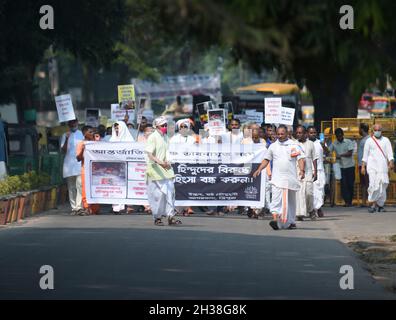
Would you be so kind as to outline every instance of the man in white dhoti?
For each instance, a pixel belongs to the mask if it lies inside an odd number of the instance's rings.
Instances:
[[[322,209],[324,202],[325,191],[326,179],[324,167],[324,151],[321,143],[319,139],[317,139],[317,131],[315,127],[311,126],[307,128],[308,137],[314,144],[317,156],[318,156],[317,165],[317,178],[315,182],[314,180],[313,187],[314,202],[313,204],[315,212],[318,217],[323,217],[324,215]]]
[[[133,137],[124,121],[119,121],[115,123],[114,122],[112,129],[112,136],[109,140],[109,142],[134,142],[134,138]],[[112,204],[113,214],[119,215],[117,214],[125,213],[125,204]],[[134,209],[130,208],[129,207],[128,212],[128,213],[132,213]]]
[[[368,172],[369,177],[368,200],[372,205],[369,209],[369,213],[381,212],[385,211],[384,206],[386,199],[386,192],[389,182],[388,170],[393,170],[394,164],[394,158],[391,144],[388,138],[382,136],[382,126],[376,123],[373,128],[373,134],[366,142],[364,148],[361,172],[363,176]]]
[[[169,161],[169,156],[167,130],[167,121],[166,117],[162,116],[154,120],[153,125],[155,130],[149,137],[147,141],[145,150],[147,154],[147,163],[146,178],[148,186],[147,189],[148,200],[151,208],[155,225],[161,226],[163,225],[162,216],[166,216],[168,219],[168,225],[174,225],[181,224],[181,221],[174,218],[175,214],[175,203],[174,172]]]
[[[305,177],[300,182],[301,187],[297,194],[297,208],[296,215],[298,221],[303,221],[303,219],[310,217],[313,221],[316,217],[314,210],[314,203],[313,184],[317,177],[317,161],[318,157],[316,153],[315,147],[313,142],[307,139],[306,127],[300,125],[296,129],[296,138],[298,139],[298,143],[305,155]]]
[[[270,222],[270,226],[275,230],[282,229],[292,229],[296,228],[295,220],[296,208],[296,193],[300,188],[300,184],[297,175],[297,162],[299,166],[300,179],[304,179],[305,171],[304,155],[297,143],[288,138],[287,126],[280,125],[277,130],[278,140],[270,145],[262,163],[252,177],[260,175],[261,171],[266,168],[270,161],[273,161],[272,176],[271,182],[272,186],[272,193],[271,210],[274,220]]]

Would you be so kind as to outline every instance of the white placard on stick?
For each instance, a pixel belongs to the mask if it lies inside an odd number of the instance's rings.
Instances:
[[[295,110],[294,108],[290,108],[282,107],[281,110],[281,119],[280,124],[289,125],[293,125],[294,122]]]
[[[225,110],[223,109],[214,109],[212,110],[208,110],[208,126],[210,135],[220,135],[226,132],[226,127]]]
[[[252,110],[246,110],[247,121],[249,122],[253,122],[257,124],[261,125],[263,121],[263,112],[257,112],[256,110],[250,111]]]
[[[71,95],[69,94],[65,94],[67,95],[56,96],[55,99],[58,114],[59,122],[66,122],[71,120],[75,120],[76,118],[74,111]]]
[[[130,110],[125,110],[127,109],[120,108],[119,104],[111,104],[111,120],[116,121],[124,121],[126,115],[128,115],[129,121],[131,123],[134,121],[135,117],[135,111],[134,109]]]
[[[265,103],[264,101],[265,107],[265,123],[267,124],[280,123],[281,119],[282,98],[265,98]]]

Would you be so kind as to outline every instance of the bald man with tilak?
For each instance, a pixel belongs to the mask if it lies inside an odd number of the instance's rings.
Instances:
[[[386,199],[386,191],[389,184],[389,176],[388,174],[389,170],[393,170],[394,164],[394,160],[392,148],[390,140],[382,135],[382,126],[376,123],[373,127],[373,133],[369,139],[367,139],[364,149],[362,161],[362,165],[361,172],[363,176],[366,172],[369,176],[368,201],[373,204],[369,209],[369,213],[381,212],[385,211],[384,206]]]

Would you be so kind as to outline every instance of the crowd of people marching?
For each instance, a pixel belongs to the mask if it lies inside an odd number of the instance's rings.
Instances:
[[[341,172],[341,191],[346,207],[352,206],[352,202],[355,179],[355,164],[353,154],[355,147],[351,140],[345,138],[342,128],[335,129],[336,140],[330,144],[318,139],[318,133],[315,127],[292,126],[247,123],[242,126],[238,119],[231,119],[225,134],[212,136],[207,126],[198,134],[194,121],[190,118],[177,121],[175,134],[168,135],[168,117],[162,116],[155,119],[151,126],[143,116],[136,130],[128,121],[119,121],[107,129],[103,125],[96,128],[85,126],[79,131],[78,120],[68,121],[69,131],[62,136],[61,147],[65,154],[63,175],[67,182],[72,215],[82,215],[99,214],[100,205],[87,203],[85,191],[84,158],[85,141],[128,142],[136,141],[144,144],[147,157],[146,181],[149,206],[112,205],[113,214],[132,213],[140,210],[152,215],[155,226],[163,225],[162,219],[166,217],[169,225],[177,225],[182,223],[175,215],[189,215],[194,213],[193,208],[175,207],[174,173],[169,160],[168,144],[198,144],[202,143],[259,144],[265,152],[261,165],[251,175],[255,178],[261,175],[267,180],[265,208],[227,207],[209,207],[202,209],[211,215],[236,211],[240,214],[246,214],[250,218],[257,218],[261,215],[272,215],[271,227],[275,230],[296,228],[296,221],[313,220],[324,216],[322,209],[324,203],[326,179],[324,162],[325,155],[335,152],[336,160]],[[358,155],[360,182],[371,204],[369,212],[383,212],[386,199],[386,190],[389,183],[389,170],[393,170],[393,151],[389,139],[383,136],[381,125],[375,125],[370,135],[368,126],[362,122],[360,129],[361,139],[358,146]]]

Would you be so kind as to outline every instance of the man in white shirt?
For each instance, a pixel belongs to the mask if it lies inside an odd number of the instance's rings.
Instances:
[[[272,192],[271,211],[275,220],[270,222],[270,226],[275,230],[282,229],[292,229],[296,228],[295,222],[296,204],[296,193],[300,188],[300,184],[297,175],[297,162],[299,166],[300,179],[304,179],[305,173],[304,169],[305,165],[304,160],[305,157],[297,143],[288,138],[288,131],[286,126],[280,125],[277,130],[278,141],[271,144],[262,163],[253,175],[254,178],[260,175],[261,171],[266,168],[270,161],[273,161],[272,176],[271,182],[272,186]]]
[[[316,182],[315,180],[313,184],[314,204],[313,203],[315,212],[319,217],[323,217],[322,207],[324,202],[326,179],[324,168],[324,151],[321,143],[319,139],[317,139],[317,131],[315,127],[311,126],[308,129],[308,137],[314,144],[317,156],[318,156],[317,165],[317,177]]]
[[[307,139],[306,127],[300,125],[296,129],[296,138],[298,139],[298,143],[302,150],[305,155],[305,178],[300,180],[301,187],[297,194],[297,210],[296,214],[298,221],[303,221],[304,217],[309,217],[313,220],[316,216],[314,210],[314,205],[313,184],[317,179],[317,162],[318,156],[317,156],[315,147],[313,142]]]
[[[393,171],[394,163],[394,158],[391,144],[388,138],[382,136],[382,126],[376,123],[373,128],[373,136],[367,139],[364,148],[361,172],[363,175],[367,172],[369,176],[368,201],[373,203],[369,210],[370,213],[380,212],[384,212],[384,206],[386,199],[386,192],[389,182],[388,169]]]
[[[76,155],[76,147],[80,141],[84,140],[83,134],[78,128],[78,120],[76,119],[68,122],[68,125],[70,130],[62,136],[60,145],[62,151],[65,155],[63,166],[63,176],[67,182],[69,196],[69,200],[71,207],[72,211],[71,215],[77,215],[83,209],[82,202],[82,192],[81,179],[77,178],[81,176],[81,163],[77,160]]]
[[[187,119],[182,119],[178,121],[177,121],[176,125],[178,129],[178,133],[177,133],[170,139],[169,143],[174,144],[194,144],[198,141],[197,140],[192,130],[191,129],[191,124],[190,120],[186,118]]]

